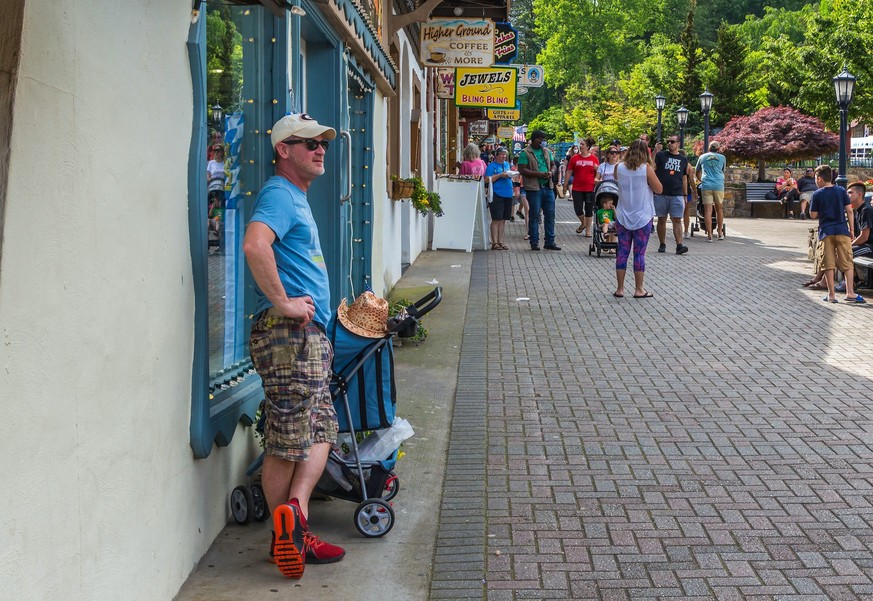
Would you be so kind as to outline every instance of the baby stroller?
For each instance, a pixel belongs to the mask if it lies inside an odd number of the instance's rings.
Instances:
[[[600,207],[603,199],[607,197],[612,198],[614,205],[618,205],[619,191],[618,183],[614,181],[602,181],[597,184],[594,191],[595,201],[595,206]],[[617,242],[606,242],[601,227],[603,223],[597,222],[594,225],[592,235],[592,242],[589,246],[589,256],[596,250],[598,258],[604,250],[613,250],[617,249]]]
[[[705,225],[705,219],[704,205],[700,186],[698,183],[697,190],[696,221],[691,226],[691,236],[694,237],[694,232],[699,231],[705,234],[706,230]],[[717,217],[716,215],[715,208],[713,208],[711,216],[711,229],[714,236],[718,235]],[[726,227],[724,223],[722,225],[721,235],[725,236]]]
[[[395,421],[396,396],[392,340],[395,335],[404,338],[415,336],[420,318],[441,303],[441,287],[437,288],[389,320],[389,329],[383,338],[376,339],[359,336],[345,329],[334,314],[327,332],[334,346],[333,373],[331,383],[331,393],[337,414],[340,437],[347,440],[348,452],[343,453],[336,446],[330,452],[325,470],[315,488],[318,493],[359,503],[354,513],[354,525],[363,536],[371,538],[384,536],[393,528],[395,515],[388,502],[399,493],[399,480],[393,469],[398,456],[399,444],[393,445],[397,428],[411,430],[404,420]],[[263,490],[258,480],[250,486],[238,486],[231,494],[231,511],[235,520],[241,524],[266,520],[268,516]],[[262,455],[245,471],[248,478],[256,478],[264,460]],[[359,445],[357,433],[372,431]],[[263,429],[263,415],[257,427]]]

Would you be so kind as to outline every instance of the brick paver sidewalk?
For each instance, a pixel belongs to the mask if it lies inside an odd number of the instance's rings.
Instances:
[[[777,221],[728,220],[728,241],[709,244],[695,236],[688,255],[676,257],[668,235],[668,254],[657,254],[654,236],[647,257],[647,286],[655,298],[632,300],[632,272],[626,298],[614,300],[614,259],[588,257],[587,239],[577,236],[569,202],[559,201],[558,252],[529,252],[519,224],[507,224],[512,251],[477,253],[474,263],[431,593],[431,599],[612,599],[873,599],[873,381],[868,363],[873,355],[873,307],[823,304],[821,295],[799,287],[810,267],[798,250],[806,236],[804,225]],[[732,237],[737,233],[768,232],[757,239]],[[851,332],[866,323],[867,334],[856,338]]]

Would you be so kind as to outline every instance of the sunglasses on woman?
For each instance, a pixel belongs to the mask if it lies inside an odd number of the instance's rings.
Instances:
[[[288,145],[291,145],[305,143],[306,147],[309,151],[314,151],[320,146],[326,151],[329,149],[330,143],[328,140],[302,139],[291,139],[289,140],[285,140],[281,143]]]

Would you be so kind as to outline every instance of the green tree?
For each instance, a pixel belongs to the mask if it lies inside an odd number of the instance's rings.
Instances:
[[[696,10],[696,0],[692,0],[686,16],[686,25],[680,37],[683,58],[685,63],[683,88],[681,95],[681,102],[687,106],[698,101],[699,95],[702,91],[699,73],[699,65],[701,61],[701,56],[698,37],[694,28],[694,18]]]
[[[748,77],[749,69],[747,63],[748,48],[742,40],[736,27],[723,22],[717,33],[717,41],[713,55],[714,77],[705,79],[706,86],[714,95],[711,122],[713,126],[721,127],[734,116],[747,114],[753,106],[749,98],[750,88]]]

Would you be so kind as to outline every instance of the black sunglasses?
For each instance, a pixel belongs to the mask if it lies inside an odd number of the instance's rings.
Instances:
[[[330,145],[330,141],[328,140],[302,139],[292,139],[290,140],[285,140],[281,143],[288,145],[292,145],[296,144],[305,143],[306,147],[309,151],[314,151],[320,146],[326,151],[328,150]]]
[[[668,143],[678,143],[678,140],[667,140]]]

